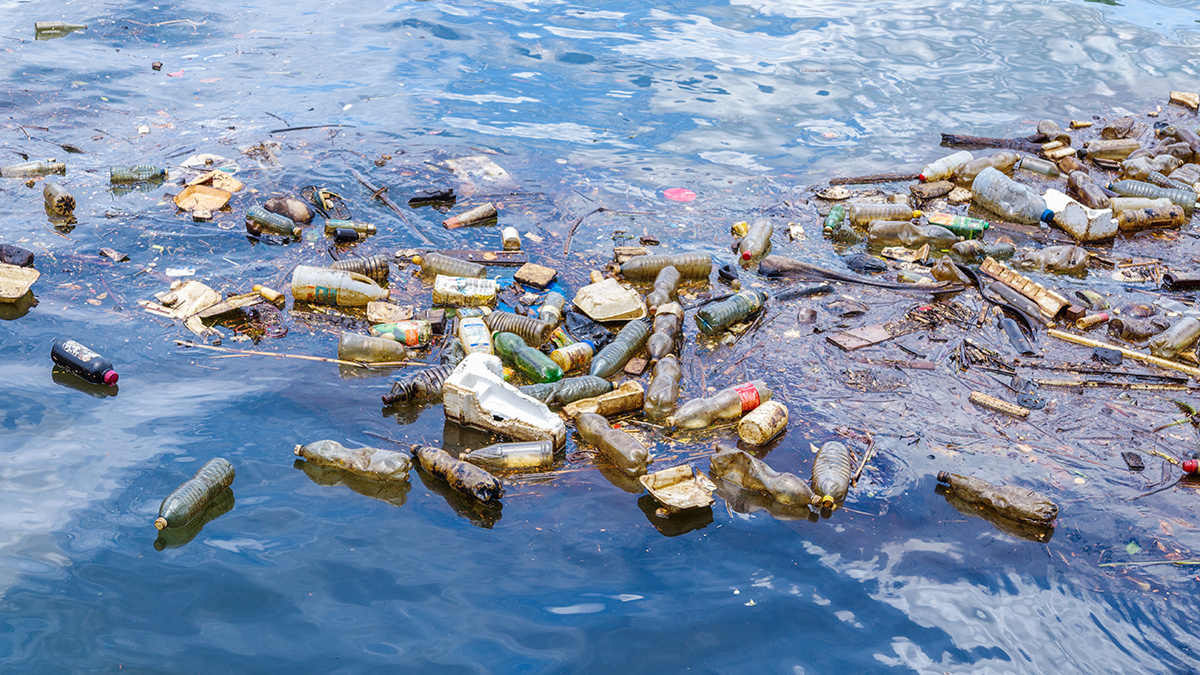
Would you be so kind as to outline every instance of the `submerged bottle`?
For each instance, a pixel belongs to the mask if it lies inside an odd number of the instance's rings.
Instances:
[[[655,314],[659,306],[666,304],[676,299],[681,280],[681,276],[676,268],[672,266],[666,266],[659,271],[654,281],[652,291],[646,295],[646,301],[650,314]]]
[[[909,221],[881,221],[872,221],[868,233],[868,240],[871,247],[876,248],[891,246],[904,246],[910,248],[919,248],[927,244],[935,250],[948,249],[963,238],[939,225],[918,225]]]
[[[1016,182],[995,169],[989,168],[980,172],[972,184],[973,202],[977,205],[1016,223],[1027,224],[1036,224],[1040,221],[1050,222],[1054,214],[1047,206],[1045,200],[1033,189]]]
[[[494,304],[499,289],[497,282],[483,278],[473,278],[438,275],[435,279],[432,296],[432,302],[436,305],[446,305],[460,307],[482,307]]]
[[[954,173],[954,181],[961,186],[969,186],[977,175],[984,169],[989,167],[994,168],[1006,174],[1011,174],[1015,166],[1021,158],[1017,153],[1009,151],[1001,151],[990,155],[974,159],[959,166]]]
[[[223,458],[215,458],[205,463],[196,473],[165,498],[160,505],[159,516],[154,522],[156,529],[160,530],[183,526],[204,510],[214,499],[230,486],[235,476],[235,471],[231,464]]]
[[[1047,498],[1029,489],[1012,486],[996,486],[976,478],[941,471],[937,477],[938,481],[949,485],[955,494],[964,501],[993,509],[1009,519],[1041,525],[1048,525],[1054,521],[1058,514],[1058,506]]]
[[[46,182],[43,189],[43,197],[47,211],[53,215],[68,216],[75,210],[76,202],[74,198],[67,190],[57,183],[51,182]]]
[[[443,450],[431,447],[414,446],[412,452],[414,456],[426,472],[447,482],[451,488],[485,503],[491,503],[500,499],[504,493],[503,485],[492,475],[477,466],[454,458]]]
[[[680,334],[684,316],[684,311],[677,301],[661,305],[653,320],[653,330],[647,341],[647,349],[648,361],[652,365],[672,351],[676,344]]]
[[[1165,331],[1151,338],[1149,345],[1149,350],[1153,356],[1170,359],[1191,347],[1200,337],[1200,319],[1193,317],[1185,317],[1175,323]]]
[[[761,310],[768,296],[760,291],[744,290],[723,301],[712,303],[699,310],[695,316],[695,321],[700,331],[706,334],[712,334],[734,324],[744,320]]]
[[[852,459],[849,451],[841,442],[831,441],[824,444],[817,452],[812,469],[811,483],[814,494],[814,504],[818,503],[825,508],[833,508],[845,499],[853,470]]]
[[[407,454],[390,450],[368,447],[350,449],[333,440],[322,440],[317,442],[294,446],[294,454],[318,466],[338,469],[370,480],[392,482],[408,482],[411,461]]]
[[[343,332],[339,341],[338,358],[345,361],[353,361],[367,363],[379,363],[405,360],[408,355],[404,345],[394,340],[367,336],[349,332]]]
[[[953,244],[950,248],[951,255],[965,262],[980,262],[989,257],[999,261],[1009,259],[1015,255],[1015,244],[1004,242],[985,244],[980,240],[974,239],[969,239]]]
[[[626,324],[614,339],[592,358],[590,375],[606,378],[611,377],[621,370],[629,360],[642,350],[645,345],[650,333],[650,328],[648,322],[641,320],[634,320]]]
[[[988,221],[981,219],[939,212],[927,212],[926,216],[929,224],[941,226],[955,235],[968,239],[981,239],[990,226]]]
[[[370,301],[388,298],[388,291],[382,288],[372,280],[360,274],[327,268],[301,265],[296,267],[293,273],[291,288],[294,300],[323,304],[346,306],[364,306]]]
[[[541,321],[549,325],[553,328],[558,326],[564,319],[564,311],[566,300],[562,294],[556,291],[550,291],[544,298],[537,317]]]
[[[168,176],[167,170],[149,165],[135,165],[133,166],[116,166],[110,167],[110,183],[117,183],[144,182],[150,181],[165,180]]]
[[[771,247],[771,240],[774,230],[773,222],[765,219],[758,219],[743,232],[738,249],[738,255],[742,262],[746,263],[757,260],[770,253]]]
[[[959,151],[941,158],[925,166],[917,178],[922,182],[930,182],[948,179],[958,167],[969,162],[973,159],[973,155],[967,151]]]
[[[860,243],[863,237],[847,222],[843,220],[830,234],[830,239],[836,243],[848,245],[852,245]]]
[[[1139,342],[1163,332],[1170,325],[1161,317],[1153,317],[1149,319],[1143,319],[1124,317],[1111,318],[1108,324],[1109,332],[1127,341],[1134,342]]]
[[[1184,209],[1176,205],[1122,211],[1117,219],[1119,229],[1123,231],[1133,231],[1154,228],[1181,228],[1188,220]]]
[[[563,369],[543,353],[530,346],[519,336],[513,333],[505,332],[493,332],[493,343],[496,355],[512,366],[525,377],[532,382],[540,383],[557,381],[563,379]]]
[[[382,285],[388,282],[390,274],[390,268],[386,255],[374,255],[368,257],[343,259],[330,264],[329,268],[353,272],[367,277]]]
[[[649,452],[642,443],[632,436],[620,430],[612,428],[603,416],[593,413],[582,413],[575,418],[576,429],[585,443],[595,445],[608,460],[619,469],[629,475],[640,475],[645,473],[650,459]]]
[[[561,407],[580,400],[591,398],[610,392],[613,388],[613,383],[602,378],[588,375],[565,378],[556,382],[529,385],[518,388],[521,392],[541,401],[551,407]]]
[[[1155,157],[1140,157],[1127,159],[1121,162],[1120,171],[1123,176],[1136,180],[1146,180],[1150,173],[1168,174],[1183,165],[1183,161],[1170,155],[1159,155]]]
[[[254,235],[264,231],[286,237],[300,237],[301,229],[289,218],[270,212],[259,206],[253,206],[247,213],[245,217],[246,229]]]
[[[1173,203],[1182,207],[1190,219],[1195,206],[1197,197],[1196,192],[1189,190],[1174,190],[1164,188],[1148,183],[1126,179],[1109,184],[1110,190],[1126,197],[1142,197],[1155,199],[1164,198],[1168,199]]]
[[[644,397],[643,410],[646,416],[653,420],[662,420],[674,413],[679,392],[682,370],[677,358],[672,354],[668,354],[657,361],[654,367],[652,378]]]
[[[853,225],[862,227],[873,221],[879,220],[894,221],[907,221],[920,217],[921,212],[912,209],[908,206],[903,204],[877,204],[869,203],[863,204],[855,203],[849,205],[847,212],[849,222]]]
[[[754,409],[762,402],[772,399],[772,392],[763,380],[755,380],[724,389],[707,398],[692,399],[679,406],[674,415],[667,418],[666,425],[686,429],[701,429],[716,423],[739,418],[745,413]]]
[[[364,235],[369,235],[377,233],[377,229],[374,224],[365,222],[340,219],[327,219],[324,226],[325,234],[329,235],[340,229],[349,229]]]
[[[370,332],[372,336],[396,341],[409,347],[417,347],[427,345],[432,338],[432,327],[428,320],[409,320],[405,321],[377,324],[370,327]]]
[[[466,354],[477,353],[493,354],[492,332],[482,317],[460,317],[458,325],[458,336]]]
[[[456,364],[447,364],[421,371],[412,375],[406,376],[394,382],[389,393],[382,397],[383,405],[391,405],[395,403],[405,404],[412,401],[425,400],[440,400],[442,396],[442,385],[455,368]]]
[[[547,342],[551,333],[554,329],[553,325],[532,317],[522,316],[506,311],[496,311],[489,314],[485,319],[488,326],[493,332],[504,332],[516,334],[529,345],[533,347],[539,347]]]
[[[710,457],[710,471],[712,475],[743,489],[767,495],[779,503],[791,506],[809,506],[816,499],[806,482],[794,474],[778,472],[751,455],[741,450],[718,446],[719,452]]]
[[[51,351],[51,358],[54,363],[65,370],[91,383],[112,386],[116,384],[119,378],[110,361],[77,341],[66,338],[59,338],[53,343]]]
[[[551,468],[555,461],[555,453],[552,441],[531,441],[529,442],[499,443],[468,451],[460,455],[460,459],[485,469],[501,471],[510,470],[536,471]]]
[[[435,252],[429,252],[412,258],[413,262],[421,267],[421,274],[431,276],[443,275],[451,277],[480,278],[486,277],[486,266],[479,264],[454,258]]]
[[[578,369],[588,369],[595,352],[595,347],[593,342],[585,340],[555,349],[549,355],[550,359],[560,366],[565,373]]]
[[[633,257],[621,265],[621,272],[624,277],[633,281],[649,281],[655,278],[664,267],[671,266],[675,267],[683,279],[707,279],[711,273],[712,267],[712,260],[711,255],[704,253],[679,253],[668,255],[646,255]]]

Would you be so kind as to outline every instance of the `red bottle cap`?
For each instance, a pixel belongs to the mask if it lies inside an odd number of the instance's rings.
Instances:
[[[926,178],[924,174],[919,174],[918,177],[919,182],[922,183],[926,182]]]
[[[748,251],[744,252],[743,252],[741,256],[743,260],[749,261],[752,257],[751,253]]]
[[[1182,466],[1185,472],[1194,474],[1200,472],[1200,461],[1192,459],[1194,460],[1187,460],[1183,462]]]
[[[119,376],[117,372],[113,370],[109,370],[104,373],[103,377],[103,381],[105,385],[111,386],[116,384],[119,378]]]

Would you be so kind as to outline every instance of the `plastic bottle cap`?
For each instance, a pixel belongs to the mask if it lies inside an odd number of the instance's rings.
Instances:
[[[1184,471],[1188,473],[1198,473],[1200,470],[1200,461],[1194,459],[1183,462],[1182,466]]]
[[[918,178],[919,182],[924,183],[927,179],[926,177],[923,173],[918,175]]]
[[[1045,209],[1040,216],[1040,220],[1047,223],[1051,222],[1053,220],[1055,213],[1050,209]]]
[[[912,214],[912,218],[915,219],[920,218],[922,214],[922,211],[918,210],[913,210]]]
[[[117,372],[113,370],[109,370],[104,373],[103,377],[103,381],[105,385],[111,386],[116,384],[119,378],[119,376]]]
[[[1084,148],[1078,148],[1077,151],[1077,155],[1079,159],[1086,159],[1087,155],[1087,150]]]
[[[751,252],[747,251],[742,253],[741,258],[746,261],[750,261],[752,257]]]

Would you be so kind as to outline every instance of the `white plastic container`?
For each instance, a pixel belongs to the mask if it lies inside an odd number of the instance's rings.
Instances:
[[[443,384],[443,401],[446,418],[456,422],[522,440],[531,441],[548,440],[557,448],[565,444],[566,428],[562,419],[551,412],[545,404],[523,393],[502,379],[502,364],[496,356],[474,352],[465,358]]]
[[[459,319],[458,336],[466,354],[480,353],[487,354],[493,354],[493,347],[491,337],[491,331],[482,317],[464,317]]]
[[[322,304],[348,306],[365,306],[368,302],[385,299],[389,294],[388,290],[381,287],[373,280],[363,275],[346,271],[328,268],[301,265],[295,268],[292,280],[292,292],[294,300]]]

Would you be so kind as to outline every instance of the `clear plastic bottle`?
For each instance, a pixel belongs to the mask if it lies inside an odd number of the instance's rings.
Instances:
[[[873,221],[868,231],[868,239],[870,247],[877,248],[892,246],[904,246],[910,248],[919,248],[928,243],[934,250],[946,250],[963,238],[938,225],[920,225],[907,221]]]
[[[456,364],[448,364],[427,369],[411,375],[407,375],[394,382],[389,393],[382,397],[383,405],[402,404],[419,400],[440,400],[442,396],[442,385],[455,368]]]
[[[614,339],[599,352],[592,360],[590,375],[606,378],[611,377],[621,370],[629,360],[638,354],[645,345],[650,333],[650,328],[648,322],[641,320],[634,320],[625,325]]]
[[[375,234],[377,229],[374,224],[365,222],[339,219],[326,219],[324,229],[326,235],[333,234],[335,230],[342,229],[349,229],[362,234],[368,235]]]
[[[877,204],[867,203],[863,204],[855,203],[848,206],[847,215],[852,225],[862,227],[875,220],[907,221],[920,217],[921,212],[912,209],[908,206],[903,204]]]
[[[1045,200],[1032,188],[1016,182],[995,169],[990,168],[982,170],[972,184],[973,201],[976,205],[995,213],[1010,221],[1023,224],[1036,224],[1041,221],[1050,222],[1054,214],[1047,206]]]
[[[1112,140],[1093,140],[1086,144],[1084,148],[1079,150],[1077,154],[1081,159],[1088,158],[1096,160],[1122,161],[1135,151],[1142,147],[1138,141],[1131,139],[1114,139]]]
[[[770,253],[771,247],[771,240],[774,230],[773,223],[766,219],[758,219],[747,228],[741,239],[738,250],[739,257],[744,264],[757,260]]]
[[[521,392],[541,401],[551,407],[561,407],[580,400],[592,398],[611,392],[613,388],[613,383],[605,379],[589,375],[573,377],[568,377],[556,382],[528,385],[518,388]]]
[[[1165,175],[1170,173],[1183,165],[1183,161],[1170,155],[1159,155],[1155,157],[1140,157],[1127,159],[1121,162],[1120,167],[1121,175],[1127,178],[1145,181],[1150,173],[1158,172]]]
[[[677,342],[681,331],[684,315],[684,311],[677,301],[661,305],[653,320],[652,332],[647,341],[647,354],[650,365],[654,365],[657,361],[672,352]]]
[[[435,280],[432,296],[432,302],[436,305],[446,305],[460,307],[476,307],[489,306],[495,303],[498,290],[498,283],[492,280],[481,278],[454,277],[442,275],[438,275]]]
[[[327,268],[301,265],[296,267],[293,274],[291,288],[294,300],[323,304],[346,306],[365,306],[368,302],[387,298],[389,293],[372,280],[360,274]]]
[[[503,228],[501,232],[501,237],[502,249],[506,251],[518,251],[522,249],[522,244],[519,233],[515,227],[508,226]]]
[[[988,221],[981,219],[958,215],[935,212],[927,212],[926,216],[929,224],[941,226],[955,235],[968,239],[981,239],[990,226]]]
[[[550,359],[560,366],[565,373],[578,369],[588,369],[595,352],[595,347],[593,342],[585,340],[553,350],[549,355]]]
[[[563,371],[558,364],[548,358],[545,354],[530,346],[519,336],[513,333],[505,332],[493,332],[493,343],[496,355],[512,366],[527,379],[536,383],[554,382],[563,379]]]
[[[833,508],[845,499],[853,470],[852,459],[849,451],[841,442],[831,441],[824,444],[817,452],[812,469],[811,483],[814,494],[814,503],[818,503],[825,508]]]
[[[364,363],[378,363],[404,361],[408,355],[404,345],[394,340],[367,336],[349,332],[343,332],[339,341],[338,358],[345,361],[352,361]]]
[[[1017,153],[1009,151],[1001,151],[990,155],[974,159],[959,166],[954,172],[954,181],[961,186],[969,186],[980,171],[990,166],[1006,174],[1011,174],[1016,164],[1021,158]]]
[[[410,457],[403,453],[385,449],[366,447],[350,449],[333,440],[322,440],[317,442],[294,446],[294,454],[318,466],[339,469],[370,480],[393,482],[408,482],[411,465]]]
[[[487,273],[484,265],[454,258],[435,252],[429,252],[412,258],[413,262],[421,267],[422,274],[430,276],[442,275],[450,277],[477,278],[485,278]]]
[[[48,159],[48,161],[31,161],[0,167],[0,177],[35,177],[53,174],[66,175],[66,164]]]
[[[632,436],[620,430],[613,429],[602,415],[591,413],[583,413],[575,418],[576,428],[584,442],[596,446],[607,459],[620,470],[630,475],[640,475],[645,473],[650,459],[649,452],[642,443]]]
[[[218,496],[230,486],[235,476],[235,471],[231,464],[223,458],[215,458],[205,463],[196,473],[167,496],[160,505],[159,517],[154,522],[155,527],[160,531],[168,527],[173,528],[185,525],[202,512]]]
[[[396,322],[377,324],[370,327],[370,332],[373,337],[378,337],[395,341],[410,347],[418,347],[427,345],[432,338],[432,327],[429,321],[419,319]]]
[[[500,499],[504,493],[503,485],[493,476],[478,466],[454,458],[439,448],[414,446],[413,454],[424,470],[430,474],[447,482],[451,488],[485,503],[491,503]]]
[[[959,151],[941,158],[925,166],[917,178],[922,182],[929,182],[943,180],[952,176],[956,169],[975,158],[969,151]]]
[[[564,319],[564,311],[566,300],[562,294],[556,291],[550,291],[544,298],[538,314],[538,319],[552,327],[557,327]]]
[[[767,295],[759,291],[749,290],[744,290],[725,300],[709,304],[698,311],[695,316],[695,321],[700,331],[706,334],[712,334],[746,319],[760,311],[767,299]]]
[[[77,341],[66,338],[59,338],[53,343],[51,351],[51,359],[55,364],[73,374],[91,383],[112,386],[116,384],[119,378],[110,361]]]
[[[656,312],[658,307],[676,299],[681,280],[681,276],[676,268],[672,266],[666,266],[659,271],[654,281],[652,290],[646,295],[646,303],[652,316]]]
[[[469,354],[478,352],[488,354],[493,354],[491,331],[482,317],[460,317],[458,324],[458,336],[463,346],[465,353]]]
[[[358,273],[367,277],[382,285],[388,282],[390,274],[390,267],[387,257],[383,255],[374,255],[369,257],[357,258],[350,258],[337,261],[329,265],[330,268]]]
[[[286,237],[300,237],[301,229],[293,221],[287,217],[272,213],[259,206],[253,206],[247,213],[245,217],[246,229],[254,235],[264,231]]]
[[[860,243],[863,238],[848,222],[842,220],[830,234],[830,239],[836,243],[848,245],[852,245]]]
[[[710,276],[712,269],[712,260],[711,255],[704,253],[680,253],[667,255],[651,255],[637,256],[626,261],[621,267],[621,272],[624,277],[633,281],[649,281],[655,278],[661,269],[668,266],[675,267],[683,279],[706,279]]]
[[[1122,211],[1117,218],[1118,227],[1122,231],[1133,231],[1156,228],[1178,229],[1184,226],[1188,219],[1183,209],[1176,205]]]
[[[1057,165],[1050,161],[1029,155],[1025,155],[1017,164],[1015,168],[1025,171],[1038,174],[1053,179],[1060,178],[1062,174]]]
[[[515,333],[530,346],[539,347],[547,342],[551,333],[555,329],[553,325],[532,317],[522,316],[506,311],[496,311],[489,314],[485,319],[488,326],[493,332],[502,332]]]
[[[1179,181],[1174,180],[1157,171],[1150,171],[1145,178],[1146,182],[1168,189],[1187,190],[1194,190],[1193,185]]]
[[[761,379],[723,389],[710,397],[689,400],[679,406],[674,415],[667,418],[666,425],[686,429],[701,429],[720,422],[737,419],[755,408],[762,402],[772,398],[772,391]]]
[[[1182,207],[1190,219],[1195,206],[1197,197],[1196,192],[1189,190],[1175,190],[1163,188],[1149,183],[1127,179],[1114,182],[1108,186],[1110,190],[1124,197],[1141,197],[1154,199],[1163,198],[1169,199],[1173,203]]]
[[[682,374],[682,370],[677,358],[672,354],[668,354],[657,361],[654,367],[652,378],[644,398],[643,411],[650,420],[662,420],[671,415],[675,410]]]
[[[551,468],[555,461],[555,453],[552,441],[530,441],[526,442],[499,443],[468,451],[460,455],[460,459],[489,470],[498,471],[536,471]]]
[[[62,186],[57,183],[47,181],[43,188],[43,196],[46,208],[49,213],[60,216],[68,216],[72,214],[76,206],[76,202],[73,196]]]
[[[1115,216],[1119,216],[1124,212],[1151,208],[1166,207],[1172,206],[1171,201],[1165,198],[1155,199],[1140,197],[1115,197],[1110,199],[1110,206]]]
[[[1015,254],[1015,246],[1011,242],[986,244],[979,240],[965,240],[950,246],[950,253],[957,258],[965,262],[980,262],[989,256],[998,261],[1012,258]]]
[[[1184,317],[1175,323],[1165,331],[1152,338],[1149,343],[1149,349],[1152,355],[1157,357],[1171,359],[1192,346],[1200,337],[1200,319],[1193,317]]]
[[[110,167],[110,183],[116,183],[144,182],[164,180],[168,177],[167,170],[149,165],[137,165],[133,166],[116,166]]]
[[[712,475],[743,489],[768,495],[781,504],[798,507],[813,504],[814,496],[806,482],[794,474],[778,472],[748,453],[738,449],[718,446],[719,452],[710,457],[710,470]]]

